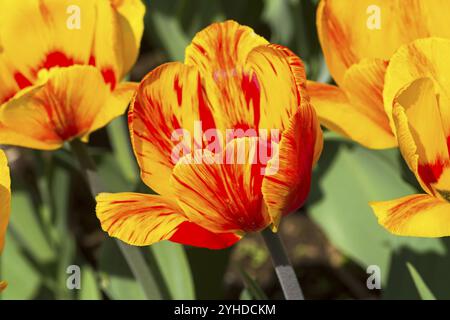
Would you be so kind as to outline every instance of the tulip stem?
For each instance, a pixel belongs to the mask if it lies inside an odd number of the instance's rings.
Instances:
[[[296,275],[287,255],[285,248],[278,233],[271,232],[270,228],[267,228],[260,233],[270,253],[275,270],[286,300],[304,300],[304,297]]]
[[[117,244],[133,274],[136,279],[141,285],[145,295],[149,299],[162,298],[160,297],[155,297],[154,289],[157,285],[151,273],[141,252],[138,247],[131,246],[117,239],[116,240]],[[97,172],[95,163],[89,154],[86,145],[79,140],[73,140],[70,144],[72,151],[79,163],[83,174],[89,185],[92,196],[95,198],[98,193],[106,191],[101,180]]]

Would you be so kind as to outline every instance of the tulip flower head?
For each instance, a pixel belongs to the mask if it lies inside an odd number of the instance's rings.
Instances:
[[[97,196],[97,214],[103,229],[112,236],[134,245],[148,245],[162,240],[215,249],[227,247],[239,240],[245,233],[259,231],[269,226],[276,230],[281,217],[301,207],[309,192],[312,167],[319,155],[322,147],[321,130],[305,89],[306,79],[302,61],[289,50],[281,46],[270,44],[251,29],[232,21],[212,24],[197,34],[187,49],[184,63],[167,63],[150,72],[142,81],[130,107],[129,124],[132,144],[141,172],[141,178],[157,195],[131,193],[101,194]]]
[[[8,225],[10,212],[11,195],[10,184],[10,175],[6,157],[3,151],[0,149],[0,256],[2,252],[4,247],[6,230]],[[6,282],[0,280],[0,291],[6,288]]]
[[[396,234],[410,236],[437,237],[450,236],[450,80],[448,76],[450,72],[450,64],[448,60],[450,53],[450,40],[439,38],[419,39],[402,47],[393,55],[387,70],[385,88],[385,97],[386,109],[390,108],[391,120],[397,133],[399,146],[402,154],[409,167],[416,177],[426,194],[417,194],[390,201],[370,203],[380,223],[390,231]]]
[[[90,133],[104,126],[111,120],[124,112],[136,86],[120,82],[136,60],[143,28],[144,5],[138,0],[119,1],[115,0],[3,0],[0,4],[0,81],[2,85],[0,89],[0,143],[39,149],[57,149],[66,141],[76,138],[87,139]]]
[[[321,0],[317,12],[317,28],[321,45],[330,73],[338,86],[309,82],[308,93],[322,123],[329,128],[369,148],[380,149],[397,146],[395,127],[390,120],[392,108],[383,101],[386,97],[385,76],[391,57],[399,47],[417,39],[435,36],[439,37],[450,38],[447,17],[443,12],[450,12],[450,2],[443,0],[360,0],[356,1],[338,0]]]

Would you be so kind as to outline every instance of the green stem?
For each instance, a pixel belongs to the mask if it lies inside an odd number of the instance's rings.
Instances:
[[[305,300],[297,278],[278,233],[274,233],[268,228],[260,232],[270,253],[275,270],[282,289],[286,300]]]
[[[138,247],[128,245],[117,239],[116,240],[118,245],[133,274],[142,287],[145,295],[147,299],[160,299],[163,297],[155,297],[155,294],[153,290],[157,285],[151,273],[141,252]],[[91,190],[91,193],[94,198],[98,193],[105,192],[105,189],[101,180],[97,173],[95,164],[93,160],[89,155],[88,151],[84,143],[79,140],[73,140],[70,144],[73,153],[79,161],[82,170]]]

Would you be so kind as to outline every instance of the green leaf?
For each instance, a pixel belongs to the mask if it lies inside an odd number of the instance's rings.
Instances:
[[[176,61],[183,61],[185,48],[189,44],[190,40],[184,32],[177,17],[174,13],[176,9],[180,5],[180,1],[170,1],[170,2],[163,0],[153,0],[148,2],[147,9],[148,7],[148,17],[150,24],[149,28],[154,31],[153,33],[157,35],[159,40],[168,53],[171,60]]]
[[[251,296],[249,297],[253,300],[267,300],[268,298],[262,289],[256,281],[246,272],[241,267],[240,272],[243,278],[247,293],[243,295],[245,296],[243,297]]]
[[[97,276],[94,270],[88,265],[83,265],[81,268],[81,287],[78,298],[80,300],[101,300],[102,297],[98,282]]]
[[[152,252],[172,299],[189,299],[187,300],[195,299],[195,291],[190,268],[183,246],[178,244],[167,241],[164,241],[151,245],[149,248]]]
[[[146,296],[140,284],[135,279],[127,263],[124,259],[122,253],[119,249],[115,239],[110,238],[105,240],[100,249],[99,266],[99,271],[101,278],[102,287],[111,299],[120,300],[145,300]],[[157,281],[155,280],[155,285],[151,288],[146,288],[153,293],[151,299],[161,299],[162,295],[161,289],[156,285]]]
[[[45,235],[45,231],[42,226],[37,216],[37,212],[30,197],[25,191],[15,189],[12,193],[12,208],[10,224],[10,228],[13,229],[17,240],[26,248],[27,252],[31,255],[38,261],[42,263],[49,262],[55,259],[55,254],[50,245]]]
[[[288,45],[291,41],[293,36],[294,28],[294,24],[293,17],[291,13],[291,7],[289,1],[285,0],[264,0],[264,9],[262,17],[262,20],[267,22],[271,28],[272,31],[271,42],[280,44],[284,45]],[[304,32],[298,30],[296,32]],[[284,23],[280,23],[281,20]]]
[[[127,180],[130,184],[135,185],[137,180],[139,179],[139,173],[137,167],[137,163],[134,155],[131,148],[130,139],[125,116],[121,116],[110,123],[107,128],[113,148],[116,159],[123,175]]]
[[[9,230],[6,237],[6,245],[1,257],[2,279],[8,281],[8,287],[2,294],[2,299],[10,300],[15,299],[26,300],[35,298],[41,284],[41,277],[35,267],[29,261],[24,253],[11,235]]]
[[[420,255],[431,254],[443,257],[446,253],[446,248],[439,239],[428,239],[396,236],[391,234],[378,224],[377,220],[368,204],[369,201],[380,201],[392,199],[419,192],[414,187],[403,180],[402,175],[410,172],[405,171],[403,161],[397,149],[382,151],[373,151],[342,141],[333,140],[325,142],[324,152],[314,173],[311,193],[307,209],[314,221],[320,225],[327,235],[331,242],[351,258],[365,268],[370,265],[378,265],[381,269],[385,292],[389,292],[391,286],[384,285],[393,281],[390,275],[396,265],[392,264],[394,255],[408,249],[418,259]]]
[[[407,262],[407,266],[419,294],[422,300],[436,300],[435,296],[433,294],[418,272],[415,268],[411,263]]]

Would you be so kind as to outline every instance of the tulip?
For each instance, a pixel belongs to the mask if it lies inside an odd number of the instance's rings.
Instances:
[[[308,91],[321,123],[327,127],[369,148],[378,149],[390,148],[398,145],[394,126],[389,113],[392,107],[384,101],[386,97],[385,74],[393,54],[401,46],[415,40],[432,36],[450,38],[447,17],[444,13],[450,11],[450,2],[443,0],[429,0],[425,1],[413,0],[360,0],[356,1],[338,0],[321,0],[317,10],[317,23],[318,35],[327,65],[337,86],[313,82],[308,83]]]
[[[132,145],[140,168],[142,181],[158,194],[122,193],[102,193],[97,196],[97,215],[105,232],[129,244],[143,246],[164,240],[213,249],[225,248],[235,243],[246,233],[260,231],[269,226],[276,232],[281,217],[301,207],[309,192],[312,168],[320,153],[322,146],[321,130],[305,89],[306,78],[302,61],[287,48],[271,44],[248,28],[231,21],[211,25],[197,34],[186,50],[185,63],[167,63],[150,72],[142,81],[132,102],[129,113],[129,123]],[[240,129],[257,135],[245,135],[218,144],[216,150],[210,150],[204,141],[187,141],[184,145],[187,153],[177,158],[171,156],[178,141],[172,138],[179,128],[193,133],[196,121],[201,121],[204,130],[214,130],[224,134],[227,129]],[[253,161],[257,156],[257,149],[274,151],[267,162]],[[279,143],[260,135],[263,130],[280,131]],[[242,155],[248,160],[240,163],[226,161]]]
[[[450,236],[450,155],[450,77],[450,64],[448,60],[450,53],[450,40],[439,38],[427,38],[415,41],[400,48],[393,56],[387,69],[385,87],[385,98],[386,108],[391,110],[391,119],[396,131],[401,152],[410,169],[415,175],[425,194],[410,195],[395,200],[380,202],[372,202],[371,204],[380,224],[393,233],[406,236],[435,237]]]
[[[120,82],[133,65],[137,57],[143,29],[143,17],[145,9],[140,0],[119,1],[115,0],[26,0],[22,1],[4,0],[0,4],[0,81],[2,85],[0,89],[0,143],[38,149],[53,150],[61,147],[64,142],[79,138],[86,141],[92,132],[102,127],[124,112],[135,89],[135,85]]]

